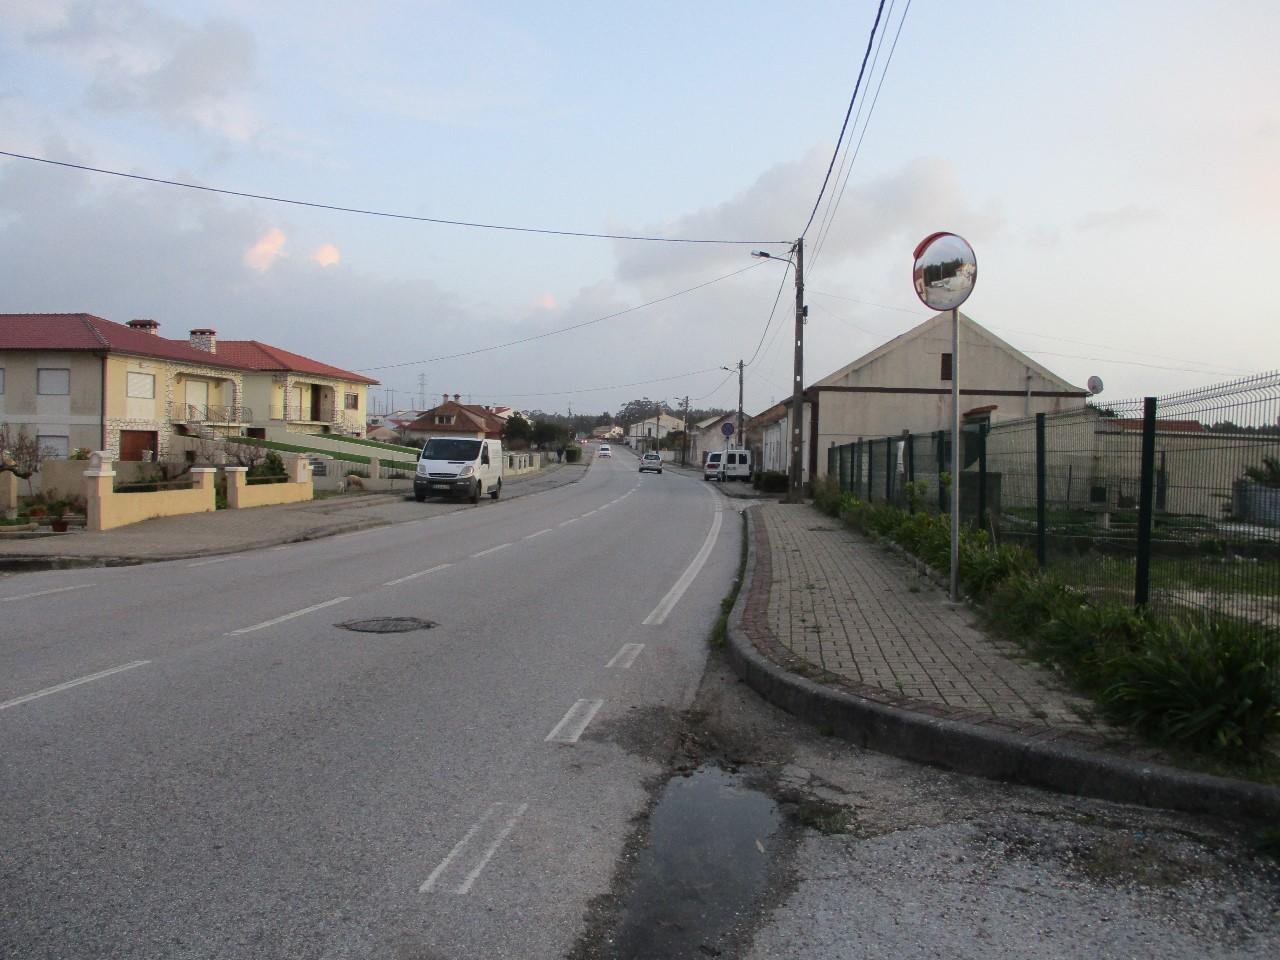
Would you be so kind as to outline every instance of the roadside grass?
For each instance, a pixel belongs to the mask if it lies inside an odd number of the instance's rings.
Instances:
[[[1106,716],[1173,750],[1174,755],[1212,764],[1222,773],[1277,783],[1280,767],[1275,748],[1280,735],[1280,630],[1220,615],[1198,614],[1162,616],[1147,610],[1136,612],[1127,604],[1099,597],[1038,569],[1030,553],[1016,546],[992,546],[984,531],[963,532],[960,547],[960,583],[969,597],[981,599],[980,612],[988,626],[1061,674],[1074,689],[1094,699]],[[816,485],[814,500],[817,507],[862,531],[886,536],[943,573],[950,571],[949,519],[946,515],[910,514],[894,507],[865,504],[827,477]]]
[[[230,438],[227,442],[261,447],[279,451],[297,453],[316,453],[325,455],[337,460],[368,465],[370,461],[370,456],[331,450],[247,437]],[[393,461],[380,459],[383,467],[408,471],[412,474],[416,469],[416,462]]]
[[[736,576],[730,592],[721,600],[720,611],[710,633],[709,642],[713,648],[722,649],[726,646],[728,637],[727,630],[730,613],[736,601],[744,579],[748,550],[747,538],[749,529],[745,511],[741,516],[742,530],[740,556]]]
[[[416,460],[421,448],[394,444],[363,438],[358,438],[333,434],[335,435],[326,435],[325,439],[336,442],[384,450],[412,457]]]

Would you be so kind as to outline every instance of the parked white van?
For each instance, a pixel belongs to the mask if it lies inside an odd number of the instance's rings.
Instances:
[[[749,450],[736,449],[724,451],[714,451],[709,453],[703,467],[704,480],[730,480],[734,479],[750,481],[752,474],[751,454]]]
[[[420,503],[428,496],[465,497],[476,504],[485,492],[496,501],[501,495],[504,454],[500,440],[451,437],[433,437],[426,440],[421,452],[414,480],[414,497]]]

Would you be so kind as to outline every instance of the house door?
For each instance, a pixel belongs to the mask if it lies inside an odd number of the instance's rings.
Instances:
[[[187,380],[185,384],[185,401],[189,409],[187,419],[205,419],[208,406],[208,392],[209,384],[204,381]]]
[[[157,432],[151,431],[121,430],[120,435],[120,460],[134,462],[144,460],[143,451],[155,452],[157,445]]]
[[[322,415],[322,395],[323,391],[317,386],[313,385],[311,389],[311,412],[310,419],[313,421],[321,421],[325,418]]]

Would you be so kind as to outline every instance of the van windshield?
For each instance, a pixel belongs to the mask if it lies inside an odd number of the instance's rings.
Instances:
[[[449,438],[430,438],[425,443],[420,458],[425,460],[460,461],[474,461],[478,455],[482,441],[475,439]]]

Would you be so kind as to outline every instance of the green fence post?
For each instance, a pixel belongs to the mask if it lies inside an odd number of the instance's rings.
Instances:
[[[938,507],[939,513],[947,512],[947,500],[941,475],[946,471],[946,457],[944,435],[943,431],[939,430],[934,432],[935,452],[936,457],[938,481],[937,485]]]
[[[893,480],[896,469],[895,442],[892,437],[885,437],[886,449],[886,466],[885,497],[887,503],[893,503]]]
[[[978,456],[979,474],[978,497],[978,523],[979,529],[986,529],[987,525],[986,518],[987,458],[986,451],[986,441],[988,426],[985,422],[978,426]]]
[[[1037,542],[1036,551],[1038,564],[1043,570],[1047,565],[1047,535],[1046,512],[1047,489],[1046,478],[1046,415],[1038,412],[1035,416],[1036,467],[1036,498]]]
[[[1137,540],[1136,570],[1134,600],[1137,607],[1145,606],[1149,599],[1151,549],[1155,479],[1155,438],[1157,397],[1145,397],[1144,404],[1141,455],[1141,478]]]
[[[838,476],[837,459],[837,449],[833,443],[828,449],[827,464],[827,472],[828,476],[834,475]]]
[[[868,503],[873,502],[873,489],[872,478],[874,470],[874,440],[868,440],[866,448],[867,471],[866,490],[866,498]]]

